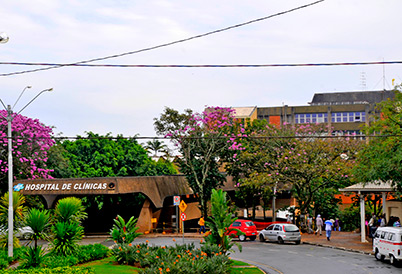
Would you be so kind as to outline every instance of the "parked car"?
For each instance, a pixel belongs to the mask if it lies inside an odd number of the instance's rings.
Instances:
[[[33,234],[33,230],[28,226],[24,226],[26,227],[22,227],[15,230],[15,236],[18,238],[27,240],[31,238]],[[0,234],[7,234],[8,232],[8,230],[3,228],[4,229],[0,229]]]
[[[382,261],[385,259],[389,259],[391,264],[396,265],[402,261],[402,227],[379,227],[376,231],[374,236],[373,243],[373,251],[376,259]]]
[[[248,238],[253,242],[256,238],[258,233],[255,225],[252,221],[244,219],[238,219],[230,225],[229,230],[234,229],[232,228],[238,229],[244,233],[244,235],[237,235],[237,231],[231,230],[233,231],[230,231],[229,235],[233,237],[238,237],[240,241],[245,241],[247,237]]]
[[[281,244],[285,242],[295,242],[296,244],[300,244],[301,240],[301,234],[299,228],[295,225],[287,223],[276,223],[271,225],[260,231],[258,236],[260,241],[262,242],[267,241],[275,241]]]

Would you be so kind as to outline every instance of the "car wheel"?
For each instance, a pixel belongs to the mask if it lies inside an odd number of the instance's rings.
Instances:
[[[296,245],[298,245],[302,242],[300,240],[296,240],[298,241],[295,241]]]
[[[244,235],[240,235],[239,238],[240,241],[245,241],[246,240],[246,236]]]
[[[280,237],[278,237],[278,242],[279,244],[283,244],[284,242],[282,238]]]
[[[384,255],[381,255],[378,250],[379,249],[376,249],[375,254],[375,256],[376,260],[381,261],[385,260],[384,259]]]
[[[261,233],[259,236],[259,241],[261,242],[265,242],[265,239],[263,235]]]
[[[390,255],[390,262],[392,265],[397,266],[398,264],[398,260],[396,259],[395,258],[393,255]]]
[[[22,235],[22,237],[24,240],[28,240],[32,238],[30,237],[33,236],[29,233],[26,233]]]
[[[256,236],[250,236],[250,240],[253,241],[257,240],[256,239]]]

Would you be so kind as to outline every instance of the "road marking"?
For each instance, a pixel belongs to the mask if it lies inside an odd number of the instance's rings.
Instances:
[[[298,252],[292,251],[288,251],[288,253],[294,254],[298,254]]]
[[[258,265],[267,267],[268,268],[275,271],[280,274],[284,274],[284,273],[277,269],[273,267],[266,264],[254,262],[254,261],[247,260],[243,259],[235,258],[234,259],[248,263],[254,265],[258,266]]]
[[[310,254],[305,254],[306,256],[315,257],[314,255]]]

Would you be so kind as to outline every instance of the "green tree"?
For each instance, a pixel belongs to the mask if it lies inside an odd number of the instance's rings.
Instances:
[[[227,137],[230,128],[233,124],[233,109],[216,107],[214,108],[207,108],[202,114],[195,114],[190,110],[186,110],[182,113],[170,108],[166,108],[159,118],[154,119],[154,124],[157,134],[163,135],[171,139],[179,149],[182,156],[180,160],[180,171],[184,173],[190,186],[194,192],[198,194],[197,198],[203,216],[208,216],[208,202],[212,190],[222,185],[227,177],[218,170],[221,164],[219,160],[228,148]]]
[[[148,141],[145,145],[144,148],[150,151],[153,151],[155,157],[157,156],[158,152],[163,152],[167,151],[167,145],[157,139],[153,139],[152,141]]]
[[[302,214],[311,211],[319,192],[323,193],[326,189],[331,190],[346,186],[351,183],[351,169],[355,161],[356,152],[360,149],[362,141],[352,137],[322,138],[328,135],[328,129],[320,125],[313,125],[308,124],[296,126],[284,125],[280,128],[266,125],[265,129],[251,132],[248,136],[252,137],[254,133],[258,138],[241,139],[241,150],[231,162],[230,170],[245,177],[244,181],[252,181],[254,176],[262,177],[261,181],[271,189],[276,182],[283,184],[283,189],[290,189],[297,201],[298,206]]]
[[[395,99],[389,99],[378,104],[376,108],[376,112],[369,119],[373,121],[365,129],[366,134],[375,136],[368,138],[368,144],[358,155],[358,162],[354,169],[354,173],[360,182],[374,182],[379,180],[384,182],[388,181],[400,192],[402,192],[402,137],[402,95],[401,90],[402,86],[398,86],[395,90]]]

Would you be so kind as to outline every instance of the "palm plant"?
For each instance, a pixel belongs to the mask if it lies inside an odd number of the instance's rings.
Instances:
[[[75,197],[66,197],[68,198],[61,199],[56,206],[55,211],[54,223],[51,228],[52,236],[52,240],[50,246],[50,251],[54,254],[65,256],[68,256],[75,253],[78,248],[78,242],[82,239],[84,234],[84,230],[81,224],[82,220],[88,217],[84,210],[81,200]]]
[[[167,148],[167,146],[162,142],[156,139],[151,140],[153,141],[148,141],[144,147],[145,149],[150,150],[154,152],[154,156],[156,157],[158,152],[163,151],[165,152],[168,151]]]
[[[14,192],[12,193],[13,197],[13,203],[14,221],[16,225],[16,226],[20,225],[27,210],[27,208],[25,205],[25,201],[26,201],[24,196],[18,192]],[[7,191],[0,199],[0,224],[3,225],[7,224],[8,220],[8,213],[9,199],[9,195]]]
[[[25,214],[28,208],[25,205],[25,197],[18,192],[13,192],[13,211],[14,221],[15,227],[20,227],[22,223]],[[7,227],[8,219],[9,195],[7,191],[0,199],[0,229],[5,231]],[[0,237],[0,247],[6,248],[8,243],[8,238],[7,233],[2,233]],[[13,235],[13,246],[16,248],[20,247],[18,238]]]
[[[51,225],[50,220],[50,214],[49,212],[45,210],[40,210],[35,208],[31,208],[26,215],[24,223],[27,226],[31,227],[31,228],[33,232],[32,237],[33,242],[34,240],[34,246],[36,249],[37,245],[37,241],[40,239],[45,239],[47,238],[46,231],[50,226]]]
[[[206,244],[212,244],[219,245],[223,253],[227,253],[228,251],[232,251],[232,247],[235,243],[241,252],[242,246],[236,243],[232,242],[232,238],[229,236],[230,230],[228,229],[231,224],[238,218],[232,218],[233,211],[229,206],[226,197],[226,193],[221,189],[217,190],[213,189],[211,196],[211,217],[205,222],[210,229],[210,234],[209,232],[205,238]],[[244,233],[237,229],[231,229],[236,231],[238,235]]]

